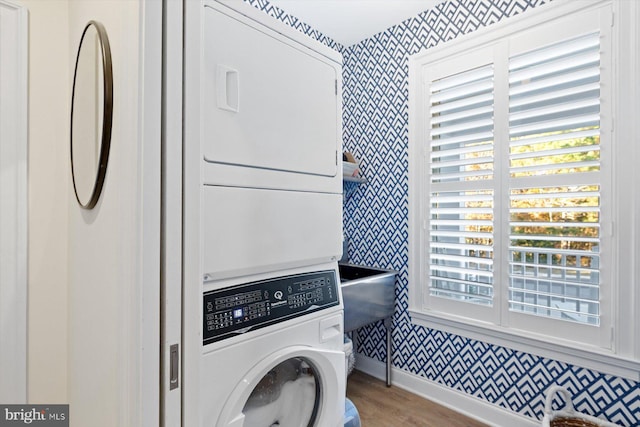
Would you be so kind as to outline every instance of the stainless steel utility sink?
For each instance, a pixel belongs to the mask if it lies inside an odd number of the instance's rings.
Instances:
[[[339,269],[344,306],[344,328],[346,333],[373,322],[393,316],[395,296],[394,288],[396,271],[356,265],[339,263]]]
[[[338,263],[344,307],[344,329],[346,333],[379,320],[383,320],[387,333],[386,341],[387,348],[386,381],[387,386],[391,386],[391,358],[392,352],[391,329],[392,324],[391,319],[394,313],[395,297],[394,285],[397,272],[393,270],[380,269],[366,266]],[[354,347],[358,343],[354,339]]]

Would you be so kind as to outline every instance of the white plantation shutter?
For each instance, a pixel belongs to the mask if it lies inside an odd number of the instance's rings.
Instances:
[[[428,222],[429,244],[429,286],[430,296],[490,306],[493,302],[493,226],[494,192],[492,188],[494,170],[493,117],[493,65],[486,65],[430,82],[429,121],[430,125],[429,152],[429,218]]]
[[[509,58],[509,307],[514,311],[594,325],[599,325],[600,244],[600,33],[593,33],[566,40]]]
[[[460,72],[460,62],[427,81],[428,103],[427,195],[428,297],[489,307],[496,303],[494,276],[501,268],[496,262],[504,263],[509,284],[502,289],[510,311],[594,325],[600,325],[600,225],[601,221],[600,132],[600,32],[592,32],[549,43],[543,47],[504,57],[502,62],[479,66],[466,65],[469,69]],[[503,235],[496,228],[497,212],[503,212],[509,223],[504,229],[505,259],[494,260],[496,237]],[[496,145],[495,128],[504,118],[505,141]],[[496,92],[496,67],[503,67],[504,91]],[[505,156],[506,161],[498,177],[495,165],[497,156]],[[507,106],[501,120],[496,115],[496,102]],[[504,99],[495,98],[498,92]]]
[[[613,9],[627,3],[568,2],[557,15],[549,8],[548,17],[526,18],[498,30],[466,36],[416,55],[410,59],[409,162],[409,298],[411,315],[420,326],[441,325],[444,329],[462,335],[483,333],[502,343],[515,343],[555,352],[564,347],[590,361],[593,348],[616,352],[625,337],[627,350],[634,326],[618,323],[633,310],[629,296],[637,284],[630,272],[633,255],[633,192],[624,187],[628,175],[633,180],[632,131],[626,124],[636,112],[632,94],[622,93],[620,87],[636,87],[627,62],[636,60],[636,49],[630,52]],[[618,125],[614,126],[614,107],[618,113]]]

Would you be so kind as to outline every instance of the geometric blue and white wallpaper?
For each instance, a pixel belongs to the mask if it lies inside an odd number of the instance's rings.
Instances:
[[[625,426],[640,426],[640,383],[635,382],[533,355],[411,324],[408,312],[408,174],[408,55],[550,2],[546,0],[466,0],[445,2],[353,46],[344,47],[264,0],[244,0],[256,7],[343,54],[343,101],[344,149],[353,153],[360,163],[368,184],[345,183],[345,204],[344,229],[350,239],[349,256],[351,262],[394,269],[400,272],[396,286],[396,309],[393,321],[394,366],[414,374],[528,417],[542,420],[544,408],[544,392],[552,384],[562,385],[570,391],[577,410]],[[375,359],[386,360],[385,332],[380,322],[358,331],[359,351]]]

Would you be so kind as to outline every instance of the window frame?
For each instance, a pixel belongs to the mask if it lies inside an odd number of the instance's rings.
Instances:
[[[620,166],[630,166],[640,150],[632,145],[638,138],[638,127],[631,118],[639,111],[637,97],[625,102],[614,94],[635,88],[633,76],[640,68],[640,57],[633,48],[640,46],[639,26],[632,20],[640,18],[640,6],[631,3],[596,0],[574,2],[557,0],[522,15],[477,31],[440,46],[412,55],[409,60],[409,309],[413,323],[528,352],[640,381],[640,338],[636,338],[640,307],[639,269],[633,261],[635,253],[640,255],[640,227],[633,226],[640,216],[624,208],[640,205],[640,197],[623,193],[618,185],[625,177]],[[499,262],[505,268],[496,267],[494,282],[496,301],[492,315],[481,319],[466,317],[458,313],[433,309],[428,300],[428,284],[423,278],[428,277],[429,262],[421,262],[428,255],[425,234],[428,216],[428,149],[416,141],[427,141],[428,123],[426,116],[424,73],[432,63],[454,56],[463,56],[490,45],[503,42],[534,27],[580,12],[611,8],[611,68],[603,71],[609,102],[602,111],[601,136],[615,142],[610,151],[603,154],[611,157],[612,170],[603,171],[602,175],[611,181],[603,183],[612,190],[601,195],[605,198],[600,204],[609,210],[603,222],[603,246],[609,249],[607,256],[611,263],[602,269],[611,287],[601,301],[603,319],[595,344],[592,337],[585,337],[583,342],[568,338],[551,337],[542,330],[527,330],[521,328],[532,316],[508,311],[508,275],[506,261]],[[495,180],[508,165],[508,152],[498,153],[508,142],[508,120],[496,120],[495,139]],[[499,236],[508,232],[509,225],[501,217],[504,213],[495,211],[495,229],[502,228],[495,238],[494,259],[503,259],[508,253],[508,239]],[[508,117],[508,102],[495,105],[495,117]],[[508,100],[508,87],[495,87],[495,98],[501,97]],[[548,323],[545,330],[551,330],[559,321],[541,318],[536,323]],[[612,123],[617,111],[623,112],[628,121]],[[495,185],[507,193],[508,182]],[[508,56],[507,49],[496,49],[498,55]],[[634,182],[640,185],[640,173],[634,173]],[[497,136],[507,134],[507,140],[501,141]],[[631,149],[636,156],[623,155]],[[495,70],[506,75],[507,70]],[[620,236],[630,236],[628,242]],[[604,20],[600,25],[607,31]],[[593,326],[577,325],[593,329]]]

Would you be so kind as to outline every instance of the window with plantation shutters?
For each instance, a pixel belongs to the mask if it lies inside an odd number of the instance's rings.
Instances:
[[[594,325],[599,325],[600,248],[600,32],[592,32],[509,58],[509,306],[511,310]]]
[[[436,50],[416,57],[410,64],[410,92],[415,109],[410,114],[410,212],[409,277],[412,316],[456,328],[477,332],[478,324],[494,333],[529,339],[532,335],[546,344],[547,337],[612,349],[614,281],[614,217],[612,177],[614,172],[612,107],[613,87],[612,11],[610,5],[588,8],[575,4],[566,7],[581,10],[558,19],[539,20],[535,26],[518,25],[501,37],[470,38],[455,48]]]
[[[493,137],[493,65],[484,66],[434,81],[430,86],[430,127],[429,158],[430,162],[429,211],[429,273],[430,295],[482,305],[492,305],[493,287],[493,158],[494,154]]]

